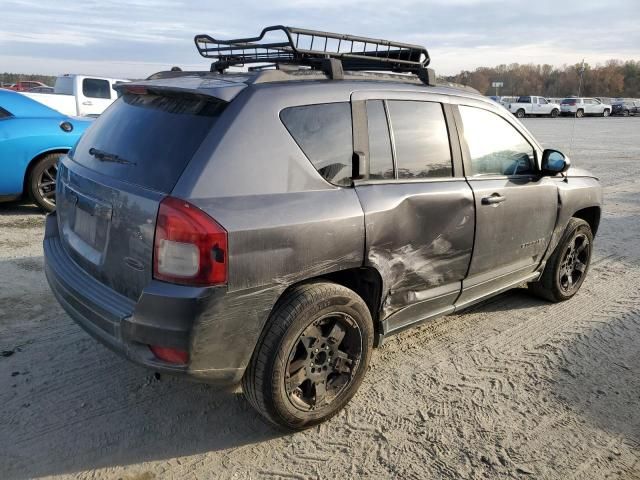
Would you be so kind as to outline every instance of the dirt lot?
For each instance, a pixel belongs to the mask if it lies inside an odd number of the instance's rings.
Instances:
[[[570,302],[554,305],[532,298],[522,289],[506,293],[470,310],[398,336],[374,353],[372,366],[359,393],[344,412],[328,423],[296,435],[285,435],[263,424],[238,393],[221,392],[212,387],[154,375],[117,357],[89,337],[66,316],[49,292],[43,275],[41,243],[44,216],[26,206],[0,205],[0,479],[48,476],[98,479],[205,478],[538,478],[561,479],[640,478],[640,118],[588,119],[577,121],[572,161],[597,173],[605,186],[606,210],[596,242],[595,262],[580,293]],[[527,119],[526,124],[545,145],[567,151],[573,119]]]

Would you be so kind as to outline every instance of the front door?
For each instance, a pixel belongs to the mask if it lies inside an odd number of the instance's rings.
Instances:
[[[459,148],[452,150],[447,118],[454,123],[448,106],[441,103],[446,98],[416,93],[376,94],[372,92],[358,92],[353,95],[354,119],[360,117],[355,110],[363,109],[365,122],[354,121],[354,140],[362,126],[368,129],[361,150],[365,150],[368,166],[363,179],[356,182],[356,190],[364,212],[366,233],[365,265],[373,267],[381,274],[383,283],[381,314],[383,333],[387,334],[441,314],[452,312],[471,259],[474,225],[474,207],[472,190],[464,179]]]
[[[466,178],[474,193],[476,212],[476,229],[473,254],[467,278],[463,281],[463,291],[455,306],[461,308],[487,295],[512,286],[531,277],[546,251],[556,222],[557,212],[557,188],[554,183],[541,176],[536,161],[536,148],[507,118],[478,107],[460,105],[456,116],[461,132]]]

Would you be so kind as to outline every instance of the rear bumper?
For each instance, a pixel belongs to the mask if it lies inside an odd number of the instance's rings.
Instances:
[[[137,302],[117,293],[88,274],[71,259],[62,246],[58,232],[56,213],[47,216],[44,243],[45,274],[53,294],[72,319],[93,337],[114,351],[134,362],[158,372],[189,376],[205,382],[231,386],[241,380],[245,367],[241,364],[211,365],[210,354],[204,359],[200,349],[194,349],[193,333],[199,329],[197,321],[208,307],[225,293],[219,289],[212,289],[176,286],[154,281],[144,290]],[[149,350],[148,345],[158,345],[186,350],[191,354],[189,364],[182,366],[170,364],[157,359]],[[210,343],[209,348],[228,350],[233,347],[220,338],[219,344]]]

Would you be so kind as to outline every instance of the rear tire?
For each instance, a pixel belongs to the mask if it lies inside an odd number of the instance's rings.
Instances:
[[[550,115],[553,119],[554,118],[558,117],[559,113],[559,110],[557,109],[553,109]]]
[[[579,118],[583,118],[584,116],[584,110],[580,109],[579,108],[576,112],[576,117]]]
[[[373,322],[367,305],[355,292],[341,285],[329,282],[314,282],[294,287],[277,305],[271,315],[243,378],[243,392],[250,404],[268,421],[287,430],[302,430],[327,420],[340,411],[355,394],[365,375],[373,346]]]
[[[519,109],[518,111],[517,109],[516,116],[518,118],[524,118],[525,116],[525,111],[523,109]]]
[[[55,208],[55,193],[57,170],[57,164],[59,160],[63,155],[62,153],[52,153],[45,156],[38,160],[31,170],[28,178],[29,194],[32,200],[42,209],[47,212],[52,212]]]
[[[553,253],[547,262],[542,275],[538,281],[530,284],[529,289],[535,294],[552,302],[566,301],[574,296],[580,288],[588,272],[592,253],[593,235],[590,226],[586,221],[576,218],[570,218],[564,233]]]
[[[623,116],[626,117],[630,116],[630,114],[629,110],[624,110],[623,112]]]

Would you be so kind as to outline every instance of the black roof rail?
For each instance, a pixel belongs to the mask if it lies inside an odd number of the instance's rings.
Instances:
[[[258,37],[220,40],[204,34],[196,35],[194,41],[201,56],[215,60],[211,66],[211,71],[224,72],[228,67],[259,63],[270,63],[276,66],[288,64],[302,65],[325,72],[333,79],[343,79],[343,70],[356,71],[387,71],[417,74],[424,83],[435,85],[435,74],[432,69],[428,69],[430,58],[426,48],[422,46],[365,37],[275,25],[264,28]],[[270,32],[280,32],[284,34],[280,41],[267,42],[262,40]]]

